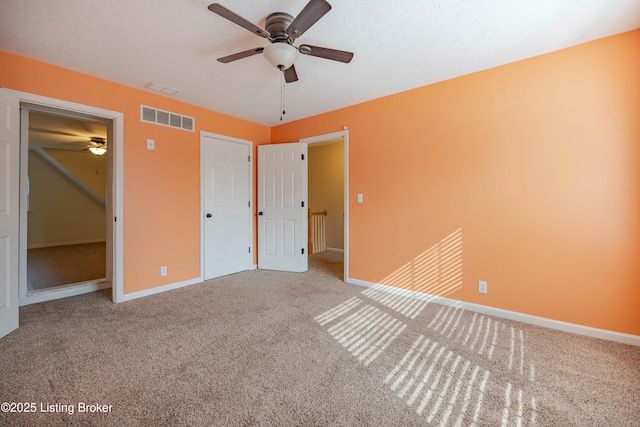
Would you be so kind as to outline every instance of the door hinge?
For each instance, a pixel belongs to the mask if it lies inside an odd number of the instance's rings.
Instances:
[[[301,253],[304,254],[305,249],[303,248],[302,247]]]
[[[301,160],[304,160],[305,159],[304,154],[301,154]]]
[[[251,247],[248,248],[248,253],[251,253]]]
[[[250,202],[249,200],[248,203],[248,207],[251,207]]]
[[[248,156],[248,160],[250,163],[251,159],[251,157],[249,154]]]
[[[117,222],[117,217],[114,217],[114,222]]]
[[[304,207],[305,206],[305,202],[303,200],[301,203],[301,207]]]

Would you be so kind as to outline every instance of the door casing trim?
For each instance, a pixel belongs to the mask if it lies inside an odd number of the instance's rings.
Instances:
[[[112,254],[112,269],[106,273],[111,276],[112,298],[113,302],[121,302],[125,300],[123,286],[123,211],[123,138],[124,114],[120,112],[44,96],[15,90],[7,89],[18,97],[20,103],[26,103],[100,117],[113,121],[113,139],[110,143],[111,157],[111,214],[107,212],[108,216],[113,216],[114,220],[111,224]],[[26,184],[26,165],[27,159],[25,153],[29,147],[24,147],[23,138],[21,138],[20,147],[20,192],[19,285],[19,289],[26,289]],[[20,305],[24,305],[22,301],[26,299],[26,295],[20,295]]]

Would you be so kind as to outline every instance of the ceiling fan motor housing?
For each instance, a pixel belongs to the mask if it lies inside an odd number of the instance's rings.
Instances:
[[[269,38],[275,42],[281,42],[289,40],[289,35],[285,32],[293,20],[292,16],[286,13],[280,12],[276,12],[269,15],[266,20],[265,30],[270,33],[271,37]]]

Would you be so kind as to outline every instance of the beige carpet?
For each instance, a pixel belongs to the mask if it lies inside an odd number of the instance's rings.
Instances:
[[[0,413],[0,426],[94,425],[311,426],[640,426],[640,348],[568,334],[423,302],[340,282],[342,264],[331,254],[313,255],[310,272],[303,274],[256,271],[240,273],[182,289],[121,304],[113,304],[104,292],[22,307],[20,328],[0,341],[0,402],[35,402],[37,413]],[[112,405],[108,413],[79,413],[80,403]],[[40,412],[70,409],[75,413]]]

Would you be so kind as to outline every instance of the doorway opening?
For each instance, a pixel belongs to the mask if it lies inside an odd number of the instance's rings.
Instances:
[[[348,147],[348,132],[344,131],[300,140],[308,145],[307,194],[309,205],[309,222],[308,226],[309,242],[309,260],[310,264],[322,266],[347,282],[348,274],[348,163],[347,159]]]
[[[110,288],[112,275],[113,227],[107,219],[112,217],[112,204],[110,200],[113,162],[110,138],[113,133],[113,120],[94,115],[22,102],[21,107],[21,257],[20,304],[24,305]]]

